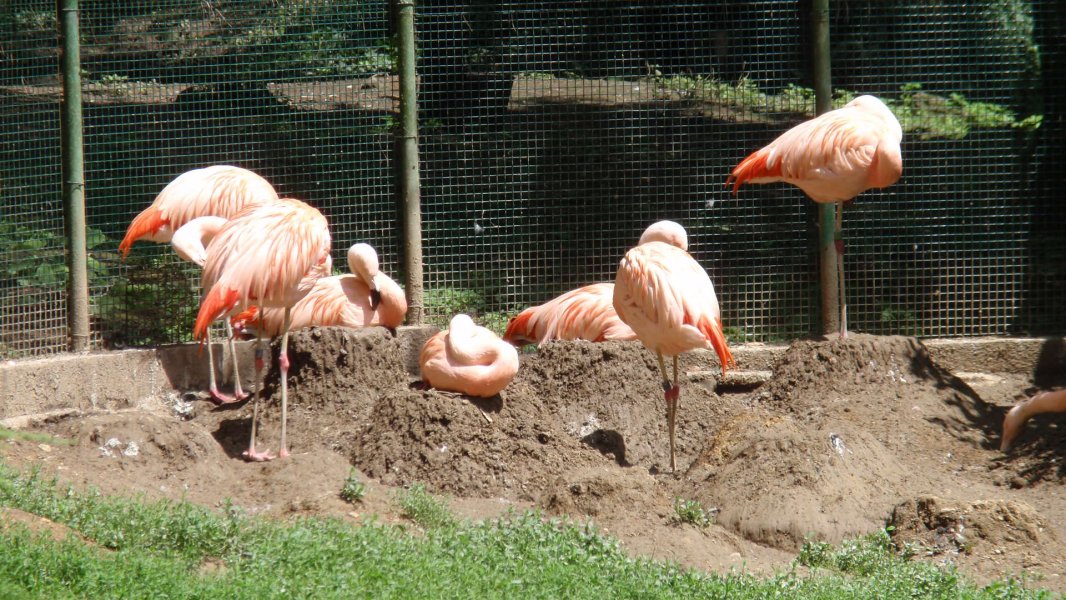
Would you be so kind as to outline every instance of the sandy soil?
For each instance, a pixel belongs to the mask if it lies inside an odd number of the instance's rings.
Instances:
[[[251,512],[283,517],[294,514],[339,515],[356,521],[372,514],[387,522],[401,519],[394,501],[398,488],[416,482],[450,498],[457,514],[484,519],[511,509],[539,508],[550,514],[593,520],[631,551],[707,570],[765,572],[786,568],[806,537],[835,542],[893,524],[896,541],[928,560],[952,562],[979,581],[1025,573],[1030,583],[1066,592],[1066,510],[1064,417],[1043,418],[1030,425],[1009,456],[997,451],[999,425],[1005,408],[1028,392],[1025,378],[990,375],[962,380],[935,364],[922,344],[912,338],[854,335],[847,340],[795,342],[777,363],[771,380],[750,393],[719,395],[703,372],[684,385],[678,419],[678,472],[669,473],[665,413],[656,367],[650,354],[637,343],[558,342],[524,355],[519,377],[497,398],[481,401],[425,389],[405,372],[399,341],[384,330],[315,329],[291,338],[290,459],[254,465],[238,458],[247,442],[251,405],[219,408],[180,390],[159,399],[157,410],[90,414],[38,424],[37,431],[75,442],[71,445],[11,440],[0,445],[5,461],[17,465],[39,464],[75,486],[95,486],[106,492],[184,499],[216,507],[229,498]],[[705,528],[675,523],[672,502],[677,498],[698,500],[716,511],[716,523]],[[349,505],[338,492],[353,466],[370,488],[363,504]],[[279,411],[273,400],[265,410],[261,445],[276,449]],[[266,393],[276,397],[277,373],[267,378]]]

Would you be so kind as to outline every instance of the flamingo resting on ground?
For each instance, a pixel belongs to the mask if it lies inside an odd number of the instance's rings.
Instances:
[[[569,340],[581,339],[598,342],[609,340],[637,340],[634,331],[618,317],[613,305],[614,283],[597,283],[569,291],[541,305],[528,308],[510,320],[503,339],[517,345],[548,342],[554,339]]]
[[[619,317],[632,328],[641,342],[656,354],[662,377],[667,409],[671,470],[675,470],[675,422],[680,393],[678,377],[678,354],[700,348],[715,349],[724,375],[728,366],[736,366],[723,333],[719,306],[712,283],[706,272],[687,252],[687,234],[679,224],[669,221],[660,221],[650,226],[641,237],[638,245],[627,252],[620,262],[615,283],[613,303]],[[668,378],[663,356],[673,357],[673,381]]]
[[[798,186],[813,200],[820,203],[838,203],[834,233],[837,261],[841,337],[847,337],[847,318],[844,286],[843,255],[844,251],[841,230],[843,204],[868,189],[888,187],[900,179],[903,166],[901,152],[902,128],[890,109],[877,97],[866,95],[856,98],[844,106],[793,127],[765,147],[751,154],[734,168],[726,183],[732,183],[734,194],[742,183],[768,183],[781,181]]]
[[[516,374],[519,366],[519,357],[515,347],[501,339],[492,331],[477,325],[466,314],[457,314],[451,320],[448,330],[439,332],[426,341],[420,354],[420,364],[423,380],[432,387],[442,390],[462,393],[471,396],[488,398],[494,396],[503,390]]]
[[[177,240],[173,239],[187,224],[201,217],[219,217],[227,219],[245,207],[278,201],[278,195],[270,183],[252,171],[230,165],[216,165],[185,172],[173,180],[157,195],[152,204],[133,219],[119,247],[122,257],[126,258],[135,240],[145,240],[160,243],[170,242],[181,257],[202,267],[206,258],[204,247],[208,242],[202,237],[208,232],[206,228],[215,228],[210,234],[217,232],[217,222],[211,222],[189,229]],[[240,385],[240,379],[236,361],[234,363],[235,395],[231,397],[218,391],[215,376],[211,341],[208,333],[207,341],[211,398],[217,403],[230,403],[246,397]],[[233,356],[233,337],[227,322],[231,356]]]
[[[203,274],[203,287],[207,291],[201,304],[194,329],[195,338],[203,339],[211,322],[236,308],[245,308],[254,304],[267,308],[283,308],[284,312],[279,363],[281,378],[281,438],[278,457],[288,457],[286,438],[287,410],[288,333],[291,308],[309,293],[319,279],[330,275],[332,267],[330,255],[331,240],[326,219],[318,210],[298,200],[282,199],[277,202],[248,208],[234,216],[222,229],[209,246]],[[259,399],[261,386],[258,367],[249,449],[242,455],[249,460],[262,461],[274,458],[268,451],[258,452],[255,446]],[[257,355],[261,351],[262,332],[257,337]],[[263,360],[257,356],[257,366]]]
[[[1021,432],[1028,420],[1035,415],[1052,412],[1066,412],[1066,389],[1040,393],[1020,402],[1010,410],[1004,419],[1001,446],[1001,451],[1006,452],[1012,447],[1014,441]]]
[[[228,220],[226,218],[212,216],[207,216],[192,219],[175,231],[170,242],[176,253],[184,260],[203,267],[206,261],[207,253],[206,248]],[[234,358],[234,396],[231,397],[218,391],[215,377],[212,344],[208,329],[205,343],[207,347],[209,368],[208,367],[210,397],[218,404],[232,403],[243,399],[248,396],[242,389],[236,359]],[[230,357],[236,357],[233,332],[228,320],[224,321],[230,350]]]
[[[341,326],[353,328],[380,326],[394,329],[402,323],[406,315],[407,303],[403,290],[396,282],[380,271],[377,253],[369,244],[357,243],[349,249],[347,256],[351,274],[320,278],[310,292],[291,308],[289,331],[293,331],[312,326]],[[231,319],[241,327],[249,326],[267,336],[276,336],[282,332],[284,310],[277,308],[262,309],[251,307]]]

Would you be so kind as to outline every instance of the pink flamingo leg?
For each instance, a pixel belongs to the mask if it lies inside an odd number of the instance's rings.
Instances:
[[[658,361],[663,379],[663,383],[664,395],[667,407],[667,419],[669,438],[670,460],[670,467],[671,471],[676,471],[675,452],[675,428],[677,407],[680,394],[680,388],[678,384],[678,360],[676,356],[673,357],[673,365],[674,379],[672,385],[668,377],[664,361],[661,352],[657,352]]]
[[[253,401],[253,412],[251,430],[251,438],[249,448],[241,455],[246,460],[256,462],[260,462],[272,460],[275,457],[267,451],[257,451],[255,447],[259,403],[262,386],[262,368],[265,362],[263,356],[262,339],[261,335],[257,337],[255,348],[256,379]]]
[[[279,364],[281,375],[281,397],[282,411],[280,448],[278,454],[279,458],[284,458],[289,456],[286,439],[287,419],[287,375],[289,366],[289,362],[287,354],[287,345],[289,332],[289,328],[291,324],[291,308],[286,306],[284,315],[282,340],[279,358]]]
[[[228,340],[228,344],[230,356],[233,363],[234,391],[234,401],[242,401],[248,399],[248,394],[242,390],[235,344],[235,335],[228,318],[224,318],[224,323]]]
[[[217,387],[215,372],[215,363],[213,355],[213,348],[209,328],[206,333],[206,339],[205,343],[207,348],[209,375],[209,392],[211,400],[218,405],[226,404],[235,402],[234,398],[220,392]]]

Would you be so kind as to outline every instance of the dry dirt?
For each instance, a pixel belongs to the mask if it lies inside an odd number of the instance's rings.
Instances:
[[[764,572],[787,568],[805,537],[836,541],[893,524],[896,541],[931,561],[950,561],[979,581],[1026,572],[1031,584],[1066,592],[1065,416],[1037,419],[1008,456],[997,451],[999,425],[1005,408],[1029,391],[1024,376],[989,376],[964,382],[935,364],[922,344],[912,338],[853,335],[847,340],[795,342],[775,366],[773,379],[751,392],[717,394],[713,379],[695,373],[683,387],[678,420],[678,473],[669,473],[663,397],[653,357],[637,343],[556,342],[522,355],[521,372],[500,397],[482,401],[425,389],[405,371],[400,341],[384,330],[316,329],[292,336],[289,430],[292,458],[257,465],[239,459],[247,440],[252,405],[219,408],[180,391],[159,399],[157,410],[90,414],[38,424],[36,431],[75,442],[71,445],[12,439],[0,445],[5,462],[20,466],[38,464],[76,486],[93,485],[108,493],[140,493],[218,506],[227,498],[252,512],[279,516],[309,514],[400,520],[394,497],[399,487],[421,481],[431,491],[449,496],[455,511],[468,518],[489,518],[510,509],[540,508],[550,514],[593,520],[631,551],[706,570]],[[697,500],[716,510],[716,523],[706,528],[674,523],[672,503],[676,497]],[[338,492],[353,465],[369,486],[365,502],[353,506],[342,501]],[[272,399],[265,411],[261,445],[276,448],[279,410]],[[277,373],[268,373],[267,394],[276,397]]]

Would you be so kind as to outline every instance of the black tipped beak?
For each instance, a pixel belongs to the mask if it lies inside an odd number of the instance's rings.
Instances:
[[[381,295],[380,291],[376,290],[370,290],[370,300],[371,306],[373,310],[377,310],[380,304],[381,300]]]

